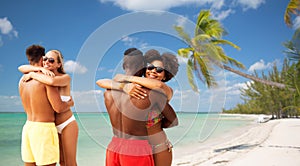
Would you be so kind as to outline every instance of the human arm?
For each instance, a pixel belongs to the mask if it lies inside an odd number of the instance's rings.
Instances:
[[[114,78],[115,81],[120,82],[130,82],[135,83],[150,89],[157,90],[163,93],[167,96],[168,101],[170,101],[173,95],[173,91],[172,88],[171,88],[164,83],[158,80],[154,79],[147,78],[134,76],[130,76],[121,74],[117,74]]]
[[[162,112],[162,113],[164,117],[162,120],[162,128],[170,128],[178,125],[178,119],[176,114],[174,110],[169,104],[170,103],[167,103],[163,111]]]
[[[70,84],[71,78],[68,74],[65,74],[53,77],[40,73],[36,72],[31,72],[27,74],[26,78],[29,79],[27,78],[32,78],[47,85],[56,86],[68,86],[66,85]]]
[[[100,79],[96,81],[96,84],[100,87],[106,89],[110,89],[123,91],[124,83],[117,82],[110,79]]]
[[[53,86],[46,85],[46,91],[48,99],[52,107],[57,113],[61,113],[66,111],[69,110],[70,107],[74,106],[74,102],[71,96],[71,99],[69,101],[65,102],[62,101],[59,93],[57,88]]]
[[[43,74],[53,77],[56,75],[53,72],[49,70],[39,66],[26,65],[22,65],[18,67],[18,70],[23,73],[26,74],[30,72],[40,72],[45,73]]]
[[[106,89],[110,89],[123,91],[131,96],[136,98],[139,99],[143,98],[147,95],[145,91],[139,85],[131,83],[117,82],[113,80],[109,79],[100,79],[96,81],[96,84],[100,87]],[[137,86],[139,87],[136,87]]]

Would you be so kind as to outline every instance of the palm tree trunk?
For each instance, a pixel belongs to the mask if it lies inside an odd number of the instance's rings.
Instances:
[[[286,87],[286,85],[284,84],[271,81],[262,79],[239,71],[232,68],[219,62],[208,56],[207,58],[213,63],[219,67],[223,69],[227,70],[234,73],[246,78],[250,79],[254,81],[262,83],[268,85],[277,87],[281,89],[285,89]],[[194,48],[199,52],[203,52],[198,48],[200,47],[198,47],[192,43],[190,43],[190,46]],[[294,90],[292,89],[288,88],[291,90]]]
[[[234,69],[215,60],[211,58],[209,58],[211,62],[215,64],[219,67],[226,70],[234,73],[243,77],[250,79],[254,81],[259,82],[263,84],[277,87],[281,89],[285,89],[286,87],[286,85],[281,83],[271,81],[262,79],[242,72]],[[294,90],[292,89],[288,88],[291,90]]]
[[[286,87],[286,85],[281,83],[271,81],[262,79],[254,76],[252,75],[247,74],[234,69],[228,66],[221,64],[217,64],[220,68],[224,69],[239,75],[241,76],[252,80],[258,82],[268,85],[277,87],[281,89],[287,88]]]

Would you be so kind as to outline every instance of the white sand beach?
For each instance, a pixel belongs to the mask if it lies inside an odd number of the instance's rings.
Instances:
[[[231,166],[296,166],[300,166],[300,119],[283,119],[279,120],[271,120],[266,123],[262,123],[254,124],[229,133],[228,135],[208,142],[199,143],[199,145],[194,145],[191,147],[174,148],[174,159],[172,165],[177,166]]]

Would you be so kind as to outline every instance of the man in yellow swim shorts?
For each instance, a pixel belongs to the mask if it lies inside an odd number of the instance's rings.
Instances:
[[[57,88],[52,86],[48,86],[37,81],[33,79],[27,81],[23,81],[23,76],[19,83],[19,91],[25,113],[27,114],[27,120],[24,126],[23,125],[21,151],[22,159],[26,166],[44,165],[55,166],[59,159],[59,146],[58,139],[57,130],[54,123],[55,118],[54,113],[56,112],[60,113],[68,110],[74,103],[72,99],[64,103],[61,99]],[[36,45],[32,45],[26,49],[26,55],[30,64],[34,66],[42,66],[42,58],[45,54],[45,50],[42,46]]]

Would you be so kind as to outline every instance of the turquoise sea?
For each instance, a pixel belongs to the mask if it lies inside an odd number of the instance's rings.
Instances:
[[[253,119],[237,115],[233,116],[229,116],[215,113],[178,113],[179,122],[179,126],[173,127],[175,128],[166,129],[167,134],[174,146],[174,149],[186,146],[193,145],[194,143],[205,142],[215,138],[220,137],[238,128],[255,123]],[[109,122],[108,113],[74,113],[80,128],[79,133],[77,160],[79,166],[100,166],[105,165],[105,149],[112,136],[111,127]],[[26,115],[23,113],[0,113],[0,157],[1,165],[18,166],[24,165],[21,159],[20,151],[21,135],[22,127],[26,120]]]

